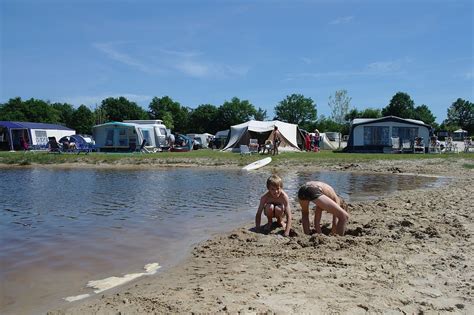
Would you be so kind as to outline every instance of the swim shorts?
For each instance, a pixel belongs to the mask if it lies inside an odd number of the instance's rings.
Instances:
[[[301,186],[298,192],[298,198],[301,200],[307,200],[312,201],[319,198],[323,193],[321,187],[304,184],[305,185]]]

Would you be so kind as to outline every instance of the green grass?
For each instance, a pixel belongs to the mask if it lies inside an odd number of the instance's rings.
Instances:
[[[129,164],[133,165],[148,164],[152,164],[169,165],[180,164],[198,165],[202,164],[211,165],[224,165],[229,164],[244,165],[264,157],[263,155],[252,155],[242,156],[238,153],[224,152],[214,150],[203,149],[190,152],[182,152],[178,153],[168,152],[150,154],[132,153],[105,153],[75,154],[67,153],[57,154],[42,152],[0,152],[0,164],[15,165],[48,164],[76,163],[99,164]],[[272,157],[276,166],[280,163],[313,163],[316,161],[323,163],[348,163],[365,162],[373,160],[412,160],[437,158],[442,159],[463,159],[474,160],[474,154],[467,153],[451,154],[374,154],[346,153],[327,151],[322,151],[318,153],[308,152],[285,152]],[[474,167],[473,164],[465,164],[464,167],[470,169]]]

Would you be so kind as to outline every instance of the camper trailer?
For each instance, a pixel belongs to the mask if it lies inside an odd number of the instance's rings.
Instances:
[[[144,138],[137,124],[118,122],[109,122],[104,124],[93,126],[93,137],[95,140],[97,151],[135,151],[138,145],[140,146]]]
[[[162,149],[169,147],[168,138],[168,134],[167,129],[162,120],[125,120],[124,123],[133,123],[139,125],[138,127],[141,131],[143,135],[144,139],[146,139],[148,144],[147,145]]]

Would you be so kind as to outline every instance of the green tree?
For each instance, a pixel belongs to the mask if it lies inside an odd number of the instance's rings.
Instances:
[[[348,97],[346,90],[339,90],[335,92],[334,96],[330,96],[328,104],[331,109],[331,116],[332,120],[339,124],[345,124],[345,116],[348,114],[351,100],[352,98]]]
[[[414,102],[407,93],[397,92],[392,98],[390,102],[386,107],[382,109],[382,116],[396,116],[402,118],[414,118]]]
[[[3,121],[27,121],[27,119],[25,115],[25,111],[23,102],[20,97],[15,97],[17,98],[11,98],[8,102],[1,105],[0,108],[0,120]]]
[[[470,134],[474,133],[474,103],[459,98],[447,109],[447,118],[445,122],[446,125],[457,126],[463,129],[468,131]]]
[[[94,114],[89,108],[84,105],[81,105],[73,112],[71,117],[72,121],[71,125],[68,126],[75,129],[77,134],[92,134],[92,127],[94,126],[95,118]]]
[[[345,123],[338,123],[333,120],[333,119],[325,117],[324,115],[321,115],[316,124],[315,129],[317,129],[321,132],[339,132],[343,134],[348,134],[349,125]]]
[[[134,102],[129,101],[127,98],[123,97],[114,98],[110,97],[102,101],[101,105],[102,109],[106,114],[108,121],[116,121],[120,122],[124,120],[134,120],[147,119],[148,117],[147,112],[142,108]]]
[[[416,119],[422,121],[426,124],[434,126],[436,118],[428,107],[427,105],[423,104],[424,105],[417,106],[414,111],[413,119]]]
[[[69,127],[73,126],[72,125],[73,119],[72,121],[72,116],[74,112],[74,108],[71,104],[63,103],[54,103],[51,105],[52,109],[56,111],[59,118],[59,122]]]
[[[281,120],[282,121],[299,125],[301,128],[305,129],[317,120],[317,114],[316,105],[311,98],[306,98],[300,94],[293,94],[288,96],[277,105],[274,110],[276,115],[275,119]]]
[[[256,110],[254,106],[247,100],[241,100],[235,96],[231,101],[227,101],[222,105],[218,108],[218,114],[219,120],[217,123],[219,130],[226,129],[230,128],[230,126],[242,123],[247,121],[253,118],[256,114]]]
[[[255,120],[261,121],[265,121],[267,118],[267,111],[259,107],[254,116]]]
[[[356,110],[358,109],[353,108],[346,114],[345,119],[349,124],[353,119],[358,118],[381,118],[382,114],[380,109],[368,108],[365,109],[361,111]]]
[[[33,122],[52,123],[61,123],[59,113],[53,109],[49,103],[42,100],[32,98],[23,102],[20,97],[11,99],[1,107],[0,113],[0,117],[2,120],[25,121]]]
[[[193,132],[200,133],[206,133],[204,132],[214,133],[218,131],[216,124],[218,109],[216,106],[209,104],[202,104],[190,112],[189,117],[189,130]]]
[[[171,129],[175,129],[180,132],[186,132],[188,128],[189,113],[189,109],[183,106],[178,102],[173,101],[169,96],[165,96],[161,98],[154,97],[149,105],[149,109],[148,113],[152,119],[158,119],[162,120],[167,127]]]

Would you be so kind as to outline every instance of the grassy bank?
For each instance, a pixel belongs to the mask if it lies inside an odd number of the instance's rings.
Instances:
[[[43,152],[0,152],[0,165],[28,165],[41,164],[39,165],[74,163],[83,163],[93,165],[98,165],[109,164],[114,165],[118,164],[123,165],[164,165],[162,166],[185,165],[193,166],[202,165],[214,166],[225,165],[232,165],[239,166],[248,164],[265,156],[259,155],[252,155],[242,156],[238,153],[224,152],[208,149],[182,153],[175,153],[167,152],[150,154],[132,153],[105,153],[75,154],[69,153],[55,154]],[[369,162],[373,160],[417,160],[438,158],[441,159],[466,159],[474,162],[474,154],[465,153],[453,154],[368,154],[346,153],[327,151],[322,151],[318,153],[306,152],[284,152],[277,156],[272,156],[274,165],[282,164],[305,163],[346,163]],[[473,165],[470,163],[465,166],[470,169]]]

